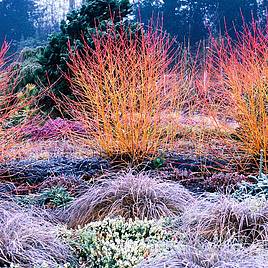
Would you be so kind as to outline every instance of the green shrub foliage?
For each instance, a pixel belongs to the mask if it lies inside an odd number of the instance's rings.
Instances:
[[[74,199],[68,191],[63,187],[61,187],[55,186],[42,192],[38,194],[34,194],[26,196],[20,196],[16,198],[17,203],[22,206],[29,206],[33,205],[52,208],[63,207],[65,206]]]
[[[93,48],[92,34],[96,32],[97,28],[101,35],[106,33],[106,22],[112,19],[115,25],[118,25],[121,21],[126,20],[127,16],[131,13],[131,5],[128,0],[87,0],[80,9],[74,10],[68,14],[66,19],[61,22],[60,32],[52,34],[49,38],[48,43],[43,49],[37,51],[32,58],[33,54],[25,58],[25,63],[29,62],[31,66],[40,66],[29,75],[28,68],[23,64],[25,70],[27,70],[27,83],[38,83],[42,82],[42,84],[48,86],[48,84],[53,85],[52,87],[53,93],[57,96],[65,95],[70,97],[72,95],[67,82],[64,78],[62,74],[68,72],[67,63],[69,58],[68,53],[68,41],[71,47],[75,47],[79,49],[83,48],[84,39]],[[43,98],[41,105],[45,111],[53,107],[53,103],[52,99],[47,97],[48,98]]]

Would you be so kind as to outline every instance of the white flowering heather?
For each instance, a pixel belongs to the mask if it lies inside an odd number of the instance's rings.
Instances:
[[[172,243],[172,235],[163,229],[160,223],[150,220],[125,220],[121,218],[117,219],[108,219],[101,221],[93,222],[78,230],[70,231],[67,236],[71,246],[79,259],[81,267],[94,268],[101,268],[105,267],[114,268],[132,268],[151,254],[162,251],[167,247],[165,243],[169,241]]]

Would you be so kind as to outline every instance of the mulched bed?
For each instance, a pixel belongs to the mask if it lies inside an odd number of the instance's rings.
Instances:
[[[101,158],[96,157],[80,159],[75,159],[64,157],[57,157],[46,160],[31,160],[11,161],[0,165],[0,176],[1,180],[16,182],[22,181],[29,184],[36,184],[40,183],[44,181],[48,178],[54,176],[68,176],[83,177],[84,179],[89,178],[102,172],[109,169],[109,162]]]
[[[55,157],[47,160],[16,160],[4,163],[0,165],[0,198],[11,194],[22,195],[41,191],[54,186],[63,186],[72,192],[77,192],[86,187],[86,182],[103,174],[109,176],[110,172],[115,173],[122,170],[122,166],[117,166],[111,161],[99,157],[83,158],[59,157]],[[167,180],[177,181],[194,193],[198,195],[208,191],[210,192],[223,191],[229,186],[233,187],[238,182],[247,177],[237,173],[218,172],[225,169],[223,168],[229,164],[225,161],[209,158],[188,156],[172,153],[165,157],[162,167],[155,167],[152,161],[148,161],[136,168],[137,172],[142,170]]]

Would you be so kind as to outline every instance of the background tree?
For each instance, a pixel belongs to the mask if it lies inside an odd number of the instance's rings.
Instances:
[[[257,19],[258,8],[258,4],[256,0],[227,0],[223,1],[219,0],[215,1],[215,2],[217,21],[216,19],[215,24],[218,24],[218,31],[224,32],[226,29],[231,37],[235,37],[234,25],[236,30],[241,30],[243,26],[243,19],[245,23],[250,23],[253,17]]]
[[[260,7],[263,11],[267,5],[267,0],[259,3],[257,0],[181,0],[164,0],[161,2],[153,2],[149,0],[145,0],[135,6],[137,17],[140,12],[144,22],[148,21],[152,13],[159,13],[163,16],[165,29],[180,41],[186,41],[190,40],[192,45],[208,36],[210,31],[218,34],[228,29],[230,36],[235,37],[234,24],[238,30],[242,28],[244,18],[245,23],[251,22],[252,18],[259,19],[258,15],[262,14],[263,17],[264,11],[260,12]],[[243,14],[243,19],[242,18],[241,14]]]
[[[0,27],[0,43],[6,38],[9,42],[11,40],[15,40],[19,41],[23,38],[28,38],[26,37],[34,36],[35,32],[34,22],[35,16],[35,4],[33,0],[2,0],[0,3],[0,16],[1,20]]]
[[[263,0],[259,2],[258,11],[258,15],[263,25],[265,26],[267,18],[268,12],[267,14],[268,8],[268,0]]]
[[[38,1],[40,0],[35,0],[37,5],[37,10],[38,14],[36,23],[38,28],[39,34],[41,37],[45,37],[47,40],[47,36],[53,32],[58,31],[59,31],[60,27],[60,24],[61,20],[65,19],[65,17],[68,11],[68,5],[64,2],[62,0],[58,1],[52,0],[46,0]]]
[[[33,73],[27,77],[27,83],[37,83],[41,80],[44,85],[47,85],[48,79],[51,84],[57,83],[53,87],[53,92],[57,95],[72,95],[68,84],[62,76],[62,72],[68,72],[67,63],[69,59],[68,45],[67,43],[80,49],[83,49],[83,37],[91,47],[93,44],[91,35],[96,31],[97,27],[100,34],[105,33],[106,29],[103,25],[106,25],[106,21],[110,20],[112,15],[114,24],[118,24],[122,19],[127,17],[131,12],[131,5],[128,0],[88,0],[78,10],[74,10],[68,14],[66,20],[63,20],[61,24],[59,33],[55,33],[50,36],[48,44],[42,50],[38,49],[35,53],[30,53],[31,57],[31,62],[34,62],[36,67],[36,60],[32,60],[37,57],[40,68],[35,68]],[[46,111],[50,109],[53,105],[53,101],[48,97],[43,100],[41,104]],[[27,57],[23,60],[27,63]]]
[[[70,13],[74,8],[75,10],[76,2],[75,0],[69,0],[69,9]]]

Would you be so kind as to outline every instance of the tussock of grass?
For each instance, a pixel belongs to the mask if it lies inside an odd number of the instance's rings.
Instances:
[[[267,202],[262,201],[259,199],[253,199],[240,202],[227,196],[219,196],[213,200],[202,198],[186,211],[183,216],[184,225],[188,228],[188,232],[190,232],[196,236],[204,237],[212,241],[212,240],[216,239],[220,241],[224,241],[231,238],[234,238],[247,243],[251,243],[255,241],[266,241],[268,238],[268,225]]]
[[[42,217],[32,211],[24,211],[21,207],[9,202],[2,202],[0,205],[0,266],[14,264],[18,264],[20,268],[36,267],[44,263],[48,264],[52,268],[57,267],[57,265],[62,264],[69,260],[71,255],[70,256],[69,248],[58,238],[59,232],[59,228],[47,221]]]
[[[183,187],[177,183],[167,182],[153,178],[146,174],[142,173],[135,175],[131,173],[125,173],[127,174],[120,175],[115,179],[103,179],[98,184],[94,185],[83,195],[73,202],[71,206],[64,211],[63,218],[67,218],[67,222],[70,227],[76,227],[79,225],[83,226],[92,221],[104,219],[106,217],[110,217],[121,216],[126,218],[157,219],[161,217],[178,215],[184,211],[187,205],[194,200],[193,196]]]
[[[193,246],[180,244],[171,251],[167,251],[164,253],[140,263],[136,268],[217,268],[258,268],[264,268],[268,266],[266,264],[268,260],[267,251],[260,245],[254,244],[247,248],[244,247],[240,244],[233,244],[227,243],[220,245],[203,242],[196,246]]]

